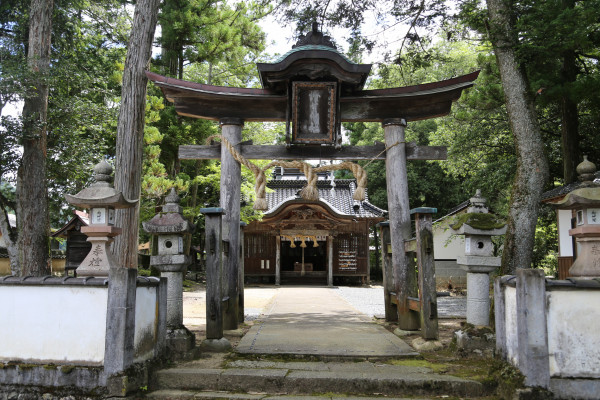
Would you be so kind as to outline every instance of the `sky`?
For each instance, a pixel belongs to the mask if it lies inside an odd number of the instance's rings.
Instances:
[[[391,19],[376,20],[375,15],[367,13],[365,16],[365,22],[362,31],[365,36],[372,40],[376,40],[378,44],[372,53],[363,55],[362,63],[375,63],[383,61],[383,52],[398,46],[391,46],[401,38],[403,38],[407,29],[407,25],[401,24],[395,25]],[[270,54],[283,54],[290,50],[297,40],[294,38],[295,28],[294,24],[284,25],[278,22],[276,17],[271,15],[259,23],[263,30],[267,35],[267,40],[268,46],[266,51]],[[337,45],[341,47],[337,49],[344,54],[348,49],[348,45],[345,38],[349,35],[349,31],[345,29],[339,28],[331,29],[327,28],[325,33],[333,37]]]

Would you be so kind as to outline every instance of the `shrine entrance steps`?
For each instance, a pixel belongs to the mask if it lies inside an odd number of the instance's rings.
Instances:
[[[280,287],[271,302],[231,354],[205,354],[199,359],[183,363],[173,368],[158,371],[152,380],[151,392],[145,396],[149,399],[279,399],[378,398],[384,396],[388,399],[405,397],[425,399],[441,396],[475,398],[483,394],[483,386],[478,382],[435,372],[414,362],[418,354],[403,341],[356,310],[336,293],[336,288],[318,287]]]
[[[215,399],[309,399],[350,398],[357,399],[386,397],[386,399],[408,397],[412,399],[451,398],[466,398],[473,399],[483,395],[483,388],[481,383],[461,378],[432,372],[430,368],[364,361],[360,362],[258,361],[239,360],[226,362],[223,369],[205,369],[195,368],[190,364],[167,370],[159,371],[155,380],[155,387],[160,389],[146,395],[148,399],[172,400],[208,398]]]

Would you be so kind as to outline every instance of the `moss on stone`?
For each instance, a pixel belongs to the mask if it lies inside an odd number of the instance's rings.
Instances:
[[[73,365],[63,365],[65,366],[61,366],[61,369],[60,367],[62,373],[67,374],[71,373],[75,368],[75,366]]]
[[[463,224],[468,225],[475,229],[488,230],[499,229],[505,226],[505,222],[498,219],[494,214],[484,213],[466,213],[460,215],[455,218],[454,222],[450,224],[450,228],[457,230],[461,228]]]
[[[18,365],[19,369],[24,370],[32,369],[39,366],[40,365],[35,364],[23,363],[19,363]]]
[[[431,369],[434,373],[445,373],[449,370],[449,366],[446,364],[436,363],[432,362],[422,359],[401,359],[399,360],[394,360],[390,361],[390,364],[395,365],[401,366],[416,367],[423,367]]]
[[[47,370],[56,370],[57,368],[58,367],[54,364],[44,364],[42,367]]]

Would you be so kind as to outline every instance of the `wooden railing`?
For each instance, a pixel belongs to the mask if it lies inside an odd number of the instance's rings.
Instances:
[[[433,245],[432,216],[437,210],[433,208],[416,208],[409,213],[414,216],[416,237],[404,242],[404,248],[408,269],[406,287],[408,288],[406,298],[400,298],[396,289],[398,286],[394,279],[392,261],[390,232],[388,223],[379,223],[382,240],[382,258],[384,285],[385,313],[387,321],[402,321],[406,330],[419,329],[424,339],[439,339],[438,328],[437,301],[435,282],[435,269]]]

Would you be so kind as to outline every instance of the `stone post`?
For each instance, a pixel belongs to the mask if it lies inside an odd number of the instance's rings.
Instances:
[[[546,301],[545,278],[543,270],[537,269],[518,269],[516,287],[518,354],[518,367],[525,377],[525,386],[548,388],[550,384],[548,337],[546,315]]]
[[[176,359],[185,358],[190,350],[195,346],[195,336],[183,324],[183,281],[186,268],[191,262],[191,257],[183,253],[187,247],[185,243],[193,230],[192,225],[182,217],[182,209],[179,204],[180,199],[173,188],[170,193],[165,199],[166,204],[162,207],[162,211],[156,215],[149,221],[143,223],[144,230],[153,235],[152,255],[150,261],[150,265],[158,269],[161,273],[161,277],[167,278],[167,331],[166,336],[167,350],[171,358]]]
[[[408,304],[409,289],[408,284],[408,260],[405,253],[405,241],[411,239],[411,228],[407,173],[405,137],[404,131],[407,123],[404,119],[388,119],[383,121],[386,149],[386,181],[388,198],[390,238],[392,251],[392,266],[395,290],[398,298],[398,325],[401,330],[418,330],[420,325],[418,318],[415,313],[411,313]]]
[[[476,195],[472,198],[466,214],[459,215],[454,223],[450,225],[454,232],[465,237],[465,255],[457,257],[457,262],[461,268],[467,271],[467,322],[477,326],[489,326],[490,299],[490,273],[500,266],[501,261],[499,257],[493,257],[493,249],[492,236],[504,234],[506,230],[505,224],[497,220],[495,216],[489,213],[485,205],[486,199],[481,197],[481,192],[477,190]]]
[[[241,165],[233,157],[225,145],[221,145],[221,152],[220,207],[227,211],[223,216],[223,227],[222,234],[224,243],[223,266],[223,290],[227,300],[223,313],[224,330],[233,330],[238,328],[239,282],[239,259],[238,250],[239,246],[241,181]],[[222,118],[220,122],[222,135],[236,150],[240,151],[241,133],[244,121],[238,118]]]
[[[206,335],[207,339],[202,344],[203,349],[215,351],[228,351],[231,347],[229,341],[223,337],[222,286],[222,271],[223,267],[222,252],[222,236],[221,232],[222,222],[222,215],[226,212],[221,208],[204,208],[199,211],[205,215],[205,221],[206,271]]]
[[[108,378],[109,377],[124,371],[133,364],[134,354],[136,285],[137,270],[135,269],[120,267],[114,267],[109,270],[108,289],[107,320],[106,333],[104,363],[104,370]]]

